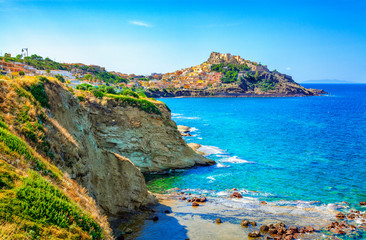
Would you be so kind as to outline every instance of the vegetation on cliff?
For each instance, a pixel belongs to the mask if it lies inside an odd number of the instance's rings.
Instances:
[[[222,81],[223,83],[227,83],[236,82],[238,79],[238,73],[241,71],[247,70],[247,71],[251,69],[245,64],[235,65],[236,64],[226,63],[221,63],[219,64],[214,64],[211,66],[211,70],[213,71],[220,72],[224,74],[224,78],[223,76]]]
[[[97,98],[107,97],[115,99],[119,101],[122,105],[136,107],[141,110],[150,113],[161,114],[161,112],[157,106],[149,99],[145,95],[144,91],[136,92],[129,89],[125,89],[119,92],[116,91],[114,87],[110,86],[105,86],[105,85],[98,87],[89,84],[83,83],[84,84],[76,85],[76,89],[90,92]]]
[[[56,167],[52,161],[52,150],[49,146],[48,140],[45,136],[45,125],[49,122],[46,108],[50,106],[43,85],[49,79],[31,77],[27,77],[19,80],[0,80],[0,196],[0,238],[15,239],[112,239],[110,229],[105,217],[101,215],[93,199],[88,196],[85,190]]]

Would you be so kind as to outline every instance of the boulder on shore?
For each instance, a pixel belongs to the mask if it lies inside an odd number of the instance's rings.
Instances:
[[[204,153],[197,150],[198,149],[202,146],[201,144],[193,143],[188,143],[187,145],[198,154],[202,155],[204,156],[205,154]]]
[[[248,237],[253,238],[257,238],[261,236],[259,231],[254,231],[250,233],[248,233]]]
[[[177,128],[180,133],[183,134],[189,133],[191,128],[187,126],[181,125],[177,125]]]

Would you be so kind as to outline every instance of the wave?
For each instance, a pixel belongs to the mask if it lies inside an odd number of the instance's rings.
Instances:
[[[189,132],[194,132],[198,130],[198,129],[194,127],[190,127]]]
[[[177,115],[178,116],[172,116],[172,118],[177,119],[183,119],[194,120],[201,119],[198,117],[189,117]]]
[[[217,154],[222,154],[226,151],[224,150],[223,150],[217,147],[213,146],[202,145],[201,147],[196,150],[202,152],[206,155],[204,156],[207,156]]]
[[[237,163],[253,163],[255,162],[248,161],[240,158],[236,156],[232,156],[234,157],[224,158],[223,158],[218,161],[222,162]]]
[[[192,120],[199,119],[199,117],[187,117],[182,114],[178,113],[171,113],[172,118],[177,119],[187,119]]]
[[[220,163],[217,163],[215,166],[218,168],[222,168],[231,167]]]

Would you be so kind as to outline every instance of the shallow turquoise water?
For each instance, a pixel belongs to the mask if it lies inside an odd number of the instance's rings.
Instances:
[[[208,191],[216,193],[235,187],[244,191],[249,196],[269,201],[286,200],[320,201],[322,203],[338,203],[344,201],[350,202],[353,206],[366,199],[366,85],[328,85],[305,85],[306,87],[321,88],[330,94],[318,97],[284,98],[182,98],[160,99],[172,109],[173,119],[179,124],[196,128],[193,137],[187,137],[185,141],[199,143],[206,146],[206,150],[214,152],[209,157],[217,161],[217,165],[210,167],[202,167],[166,176],[157,176],[148,182],[149,189],[163,191],[175,187],[197,191]]]

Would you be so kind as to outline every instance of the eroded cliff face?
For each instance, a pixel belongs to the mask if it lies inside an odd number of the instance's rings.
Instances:
[[[73,178],[88,189],[90,193],[105,212],[110,215],[120,215],[127,211],[132,211],[154,202],[154,197],[147,190],[142,172],[160,172],[175,168],[185,168],[198,164],[206,165],[214,162],[197,154],[184,142],[176,128],[175,124],[170,118],[170,113],[162,102],[158,107],[163,114],[147,113],[134,107],[124,106],[115,99],[106,99],[100,100],[86,93],[85,101],[81,102],[70,92],[60,84],[53,82],[44,84],[50,105],[49,114],[50,123],[46,133],[54,153],[57,164]]]

